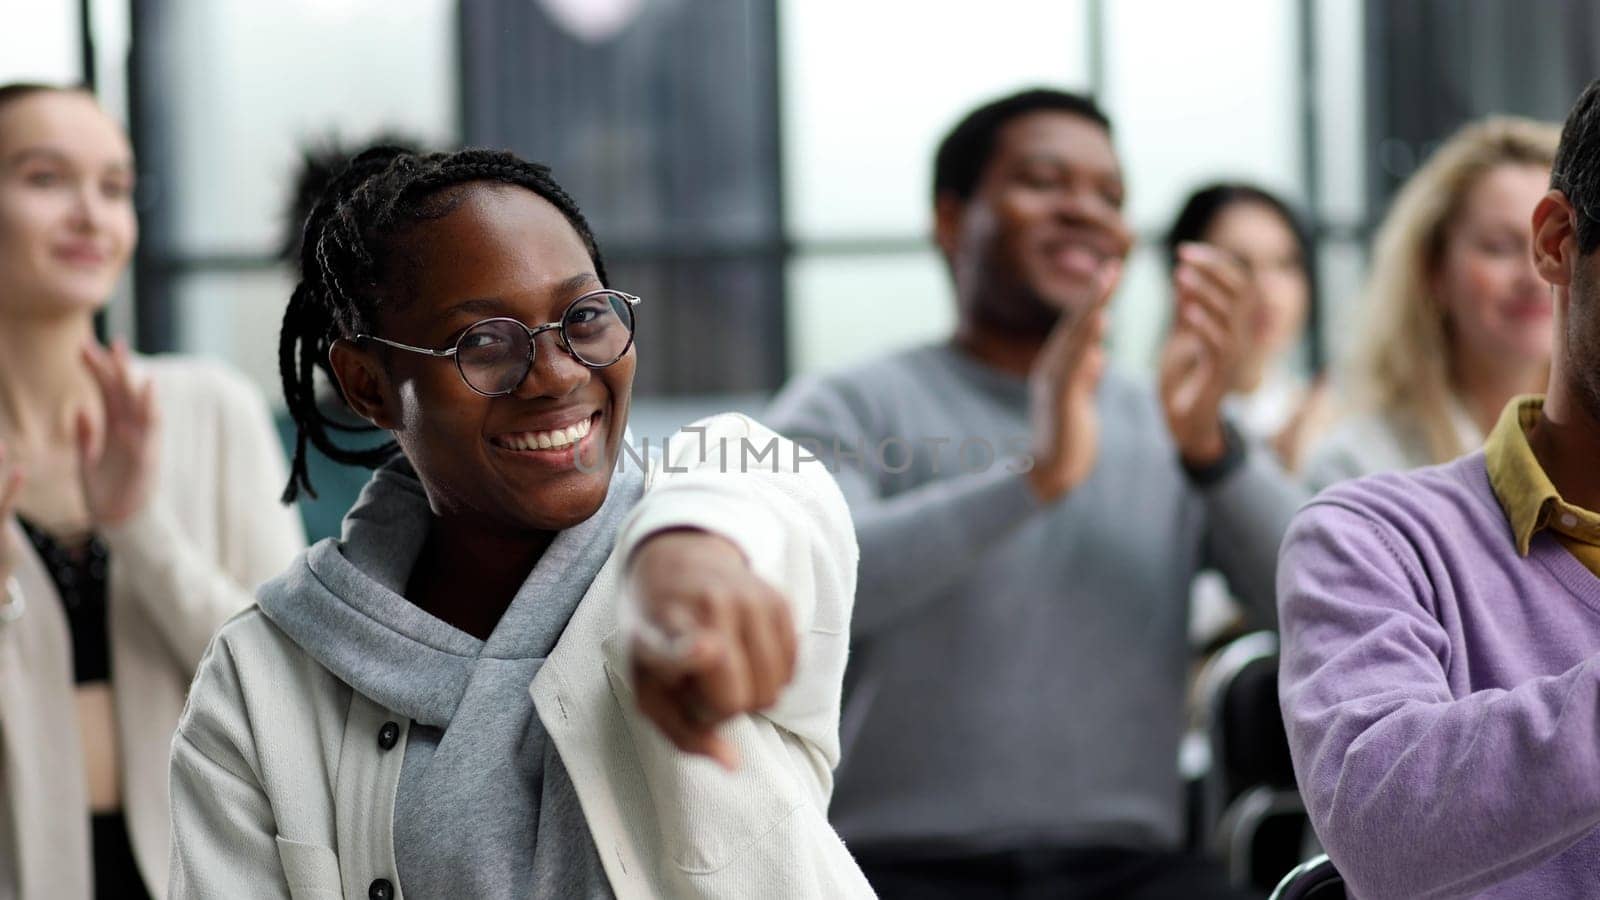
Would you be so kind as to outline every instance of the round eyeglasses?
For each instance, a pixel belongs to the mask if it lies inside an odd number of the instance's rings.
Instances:
[[[450,349],[437,350],[412,346],[368,334],[357,334],[356,340],[371,340],[394,348],[436,357],[453,357],[462,381],[473,391],[488,398],[510,395],[524,382],[532,368],[535,352],[535,337],[546,330],[557,330],[559,344],[580,363],[591,368],[604,368],[620,360],[632,345],[635,321],[633,307],[642,301],[639,297],[605,288],[582,294],[569,303],[559,321],[530,328],[517,319],[502,317],[488,318],[475,323],[462,332]]]

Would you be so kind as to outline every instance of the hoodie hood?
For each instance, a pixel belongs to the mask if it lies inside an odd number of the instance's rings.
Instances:
[[[442,729],[450,724],[475,677],[483,679],[483,663],[523,694],[613,548],[618,530],[644,490],[640,467],[626,466],[614,474],[602,507],[587,520],[557,534],[486,641],[478,639],[443,622],[402,597],[404,588],[427,534],[431,513],[424,491],[408,461],[402,455],[377,470],[344,520],[341,539],[326,539],[311,547],[286,574],[262,586],[257,599],[262,612],[312,657],[352,688],[419,723]]]

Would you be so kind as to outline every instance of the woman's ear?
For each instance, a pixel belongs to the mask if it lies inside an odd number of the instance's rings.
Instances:
[[[1535,267],[1541,278],[1551,285],[1563,287],[1570,286],[1577,255],[1576,234],[1576,210],[1561,190],[1551,189],[1537,204],[1532,216],[1533,242],[1532,250]]]
[[[354,413],[381,429],[396,430],[399,426],[398,408],[389,385],[387,373],[376,354],[346,339],[335,340],[329,350],[330,365],[347,404]]]

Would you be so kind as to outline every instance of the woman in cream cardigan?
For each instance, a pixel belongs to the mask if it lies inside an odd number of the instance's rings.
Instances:
[[[286,469],[262,398],[241,379],[216,365],[179,359],[133,359],[121,344],[108,351],[93,341],[93,315],[105,305],[136,243],[131,152],[122,130],[83,91],[20,85],[0,88],[0,898],[164,897],[170,842],[168,759],[187,687],[213,631],[250,602],[252,588],[290,561],[305,541],[296,513],[276,502],[273,480]]]
[[[174,897],[224,897],[246,884],[252,897],[490,898],[859,897],[872,892],[825,816],[839,750],[838,719],[858,552],[844,499],[821,463],[743,416],[717,416],[683,432],[660,457],[630,443],[625,430],[637,355],[632,336],[638,298],[609,288],[599,248],[577,208],[543,167],[488,150],[419,156],[388,148],[360,154],[307,218],[301,280],[289,302],[280,346],[286,397],[303,439],[290,492],[305,488],[304,440],[337,458],[378,467],[336,540],[322,541],[259,593],[258,607],[224,626],[199,670],[173,750]],[[351,410],[395,438],[389,449],[348,453],[331,441],[312,392],[317,368],[329,372]]]

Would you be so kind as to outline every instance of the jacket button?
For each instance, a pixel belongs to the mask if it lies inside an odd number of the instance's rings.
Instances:
[[[369,888],[368,894],[369,900],[393,900],[394,894],[394,890],[392,884],[388,880],[380,878],[372,882]]]
[[[378,744],[381,750],[387,751],[391,749],[397,744],[400,732],[399,726],[393,720],[383,724],[378,733]],[[373,890],[375,891],[379,883],[387,885],[387,881],[374,883]],[[390,895],[384,894],[387,899]]]

